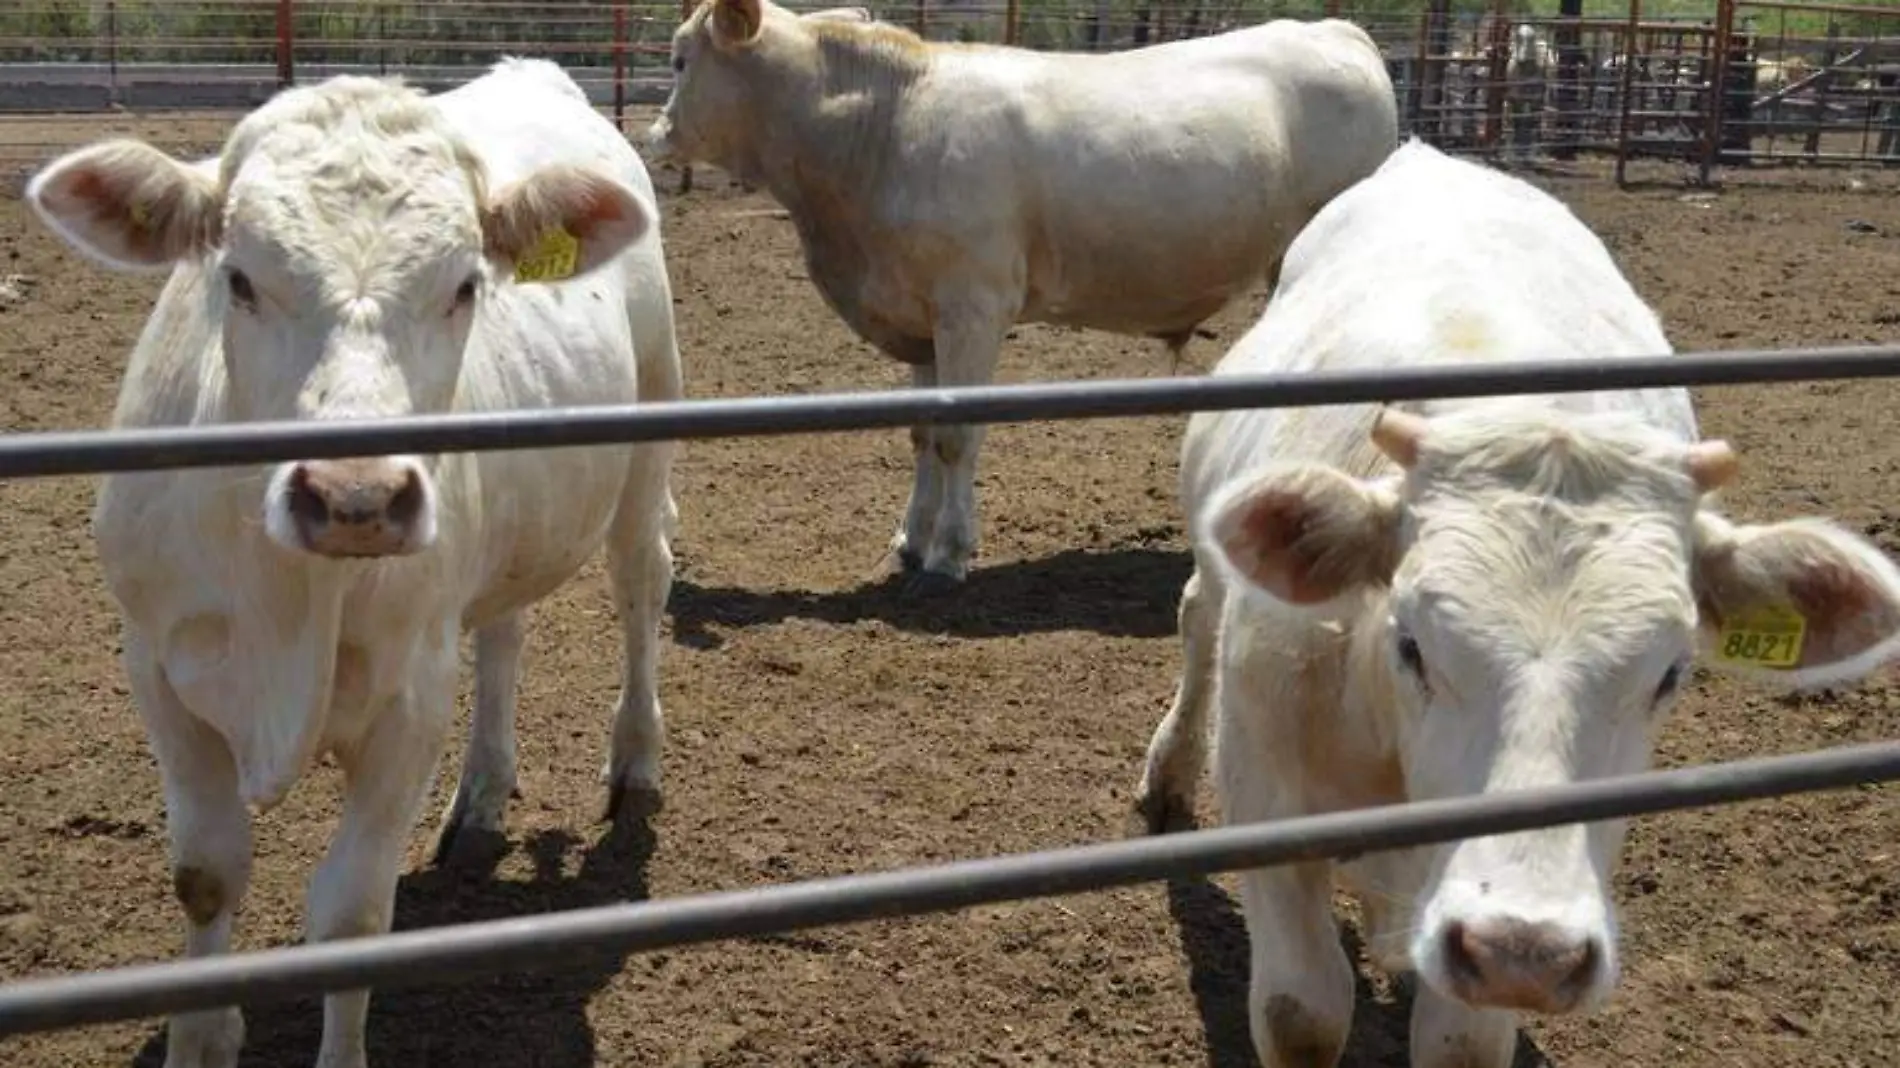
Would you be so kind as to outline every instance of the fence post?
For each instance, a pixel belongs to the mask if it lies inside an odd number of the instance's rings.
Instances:
[[[1003,30],[1003,44],[1016,47],[1020,42],[1020,0],[1008,0],[1005,13],[1005,24]]]
[[[1575,158],[1581,134],[1578,128],[1578,113],[1581,109],[1579,85],[1583,64],[1581,29],[1578,24],[1583,14],[1583,0],[1560,0],[1560,19],[1554,33],[1558,65],[1558,82],[1555,102],[1559,135],[1554,140],[1551,152],[1553,159],[1567,161]]]
[[[293,0],[278,0],[276,8],[276,27],[277,39],[276,50],[278,89],[289,88],[294,82],[294,23]]]
[[[1641,11],[1641,0],[1629,0],[1629,10],[1624,45],[1624,60],[1622,72],[1615,170],[1615,181],[1620,186],[1625,185],[1625,173],[1629,147],[1629,129],[1632,104],[1632,93]]]
[[[1325,0],[1324,9],[1325,16],[1329,18],[1339,18],[1342,6],[1342,0]]]
[[[1733,28],[1734,0],[1718,0],[1711,60],[1713,67],[1709,80],[1706,121],[1699,172],[1699,183],[1704,186],[1710,185],[1712,169],[1723,138],[1723,121],[1727,107],[1728,69],[1730,58],[1730,36]]]
[[[690,163],[684,163],[681,169],[681,178],[677,192],[681,195],[691,192],[693,185],[693,170]],[[695,8],[696,0],[680,0],[680,18],[682,23],[691,16]],[[669,65],[668,72],[671,77],[671,69]]]
[[[1839,60],[1840,23],[1831,13],[1827,25],[1827,42],[1822,61],[1822,77],[1816,81],[1814,95],[1814,117],[1808,131],[1804,147],[1805,154],[1812,157],[1819,153],[1821,135],[1827,124],[1827,113],[1830,91],[1833,87],[1835,67]]]
[[[914,29],[919,37],[927,37],[929,26],[929,0],[915,0],[914,13]]]
[[[616,128],[625,136],[624,115],[625,109],[627,42],[628,37],[627,0],[622,0],[614,6],[613,19],[613,64],[614,68],[613,111]]]
[[[119,90],[117,79],[118,51],[117,44],[116,0],[107,0],[106,9],[107,31],[107,43],[110,89],[114,100],[117,101]]]

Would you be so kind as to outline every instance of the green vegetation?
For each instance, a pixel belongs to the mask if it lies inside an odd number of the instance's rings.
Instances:
[[[298,0],[294,17],[297,61],[399,66],[422,64],[481,64],[503,50],[535,54],[580,67],[611,64],[614,5],[600,0],[532,0],[514,8],[489,1],[473,13],[446,0]],[[271,63],[275,57],[276,18],[273,0],[218,0],[201,4],[169,0],[11,0],[0,12],[0,62],[136,62]],[[1326,0],[1020,0],[1022,44],[1040,48],[1117,48],[1278,17],[1319,17]],[[931,38],[1001,40],[1003,0],[923,0],[921,26]],[[1830,18],[1823,12],[1744,5],[1760,35],[1811,48],[1828,33]],[[1389,41],[1411,38],[1426,0],[1342,0],[1341,10]],[[641,66],[654,64],[679,16],[676,3],[642,3],[629,7],[628,38]],[[1863,7],[1890,8],[1893,15],[1844,15],[1833,20],[1837,34],[1900,36],[1900,0],[1861,0]],[[1645,20],[1712,21],[1716,0],[1643,0]],[[1468,34],[1496,0],[1449,0],[1456,22]],[[920,20],[917,0],[871,4],[884,19],[915,26]],[[1515,15],[1552,19],[1558,12],[1557,0],[1505,0]],[[1584,0],[1587,18],[1626,18],[1628,0]],[[802,7],[848,0],[799,0]]]

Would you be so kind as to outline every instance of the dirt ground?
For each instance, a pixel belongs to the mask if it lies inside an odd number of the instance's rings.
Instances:
[[[951,598],[921,605],[900,600],[876,569],[908,484],[908,444],[901,432],[690,443],[678,471],[683,530],[663,668],[668,806],[649,826],[611,834],[598,823],[598,770],[619,658],[603,577],[595,566],[536,613],[520,708],[521,793],[509,816],[508,850],[491,865],[429,870],[418,831],[400,893],[398,927],[412,928],[1109,839],[1127,834],[1129,796],[1178,669],[1173,604],[1188,570],[1173,482],[1182,417],[997,427],[979,481],[985,546],[970,584]],[[371,1057],[384,1068],[813,1065],[1250,1065],[1244,1006],[1247,952],[1230,878],[975,909],[964,913],[611,959],[473,985],[380,992],[371,1006]],[[1617,884],[1628,973],[1614,1003],[1593,1018],[1533,1024],[1521,1065],[1845,1068],[1900,1064],[1900,791],[1872,788],[1638,821]],[[182,922],[169,891],[157,779],[115,661],[116,623],[87,537],[90,479],[7,484],[0,534],[0,980],[172,957]],[[1598,228],[1682,348],[1865,342],[1900,337],[1900,204],[1892,175],[1786,172],[1688,200],[1667,167],[1652,185],[1622,192],[1591,174],[1543,179]],[[692,397],[895,386],[903,373],[847,334],[805,278],[792,231],[764,199],[709,180],[683,198],[663,171],[665,226]],[[1748,519],[1827,513],[1900,549],[1900,437],[1891,436],[1900,382],[1711,389],[1700,394],[1705,431],[1734,441],[1745,462],[1729,508]],[[24,301],[0,311],[0,427],[22,431],[102,426],[158,279],[105,275],[54,243],[10,192],[0,191],[0,275],[28,275]],[[1661,744],[1666,767],[1900,736],[1900,687],[1891,682],[1794,701],[1699,674]],[[240,923],[246,949],[298,940],[304,886],[334,822],[335,779],[325,767],[259,824],[257,874]],[[1005,352],[1004,381],[1166,375],[1158,343],[1023,326]],[[163,1026],[153,1020],[0,1042],[11,1068],[160,1064]],[[251,1010],[245,1065],[305,1065],[314,1056],[321,1015],[313,1000]],[[1369,972],[1348,1066],[1404,1065],[1403,995]],[[1181,373],[1207,368],[1262,307],[1264,292],[1221,317]],[[210,147],[221,128],[115,119],[170,146]]]

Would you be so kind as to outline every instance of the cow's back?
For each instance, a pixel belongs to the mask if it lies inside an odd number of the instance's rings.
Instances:
[[[1478,164],[1452,158],[1414,141],[1400,148],[1374,178],[1347,191],[1321,211],[1289,249],[1281,280],[1264,317],[1239,339],[1212,373],[1219,375],[1358,370],[1464,362],[1581,359],[1659,355],[1673,351],[1656,316],[1625,279],[1602,243],[1566,206],[1538,190]],[[1367,472],[1385,463],[1366,441],[1377,405],[1357,404],[1301,409],[1267,409],[1198,414],[1189,421],[1182,466],[1184,499],[1198,503],[1227,479],[1270,460],[1313,459]],[[1398,405],[1429,414],[1471,405],[1543,403],[1579,411],[1637,403],[1646,419],[1687,439],[1697,433],[1687,390],[1661,389],[1508,399],[1455,398]]]
[[[1302,224],[1327,200],[1376,167],[1397,144],[1396,107],[1382,60],[1362,30],[1337,20],[1307,23],[1282,20],[1230,33],[1109,55],[1052,54],[990,49],[938,51],[922,88],[912,91],[895,138],[915,165],[892,173],[885,196],[908,200],[907,214],[965,218],[971,235],[1019,234],[1028,287],[1026,316],[1130,332],[1190,327],[1244,290],[1279,258]]]

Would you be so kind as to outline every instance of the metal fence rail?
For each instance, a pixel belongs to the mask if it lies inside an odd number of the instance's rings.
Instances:
[[[1724,351],[1593,360],[1528,361],[1505,364],[1470,363],[1375,371],[1186,377],[821,394],[311,422],[280,422],[0,435],[0,479],[235,465],[413,452],[476,451],[579,446],[713,437],[829,432],[930,424],[1011,422],[1478,396],[1900,376],[1900,343],[1886,345]]]
[[[618,953],[942,911],[1003,900],[1084,892],[1154,880],[1447,842],[1458,839],[1900,779],[1900,741],[1584,782],[1557,788],[1425,802],[870,874],[390,934],[368,938],[15,982],[0,987],[0,1036],[359,988],[466,980],[525,967],[559,967],[584,954]],[[1593,360],[1454,365],[1377,372],[1175,378],[849,393],[352,421],[0,435],[0,479],[237,464],[370,454],[560,447],[704,437],[836,431],[947,422],[996,422],[1473,396],[1900,376],[1900,344],[1787,350],[1749,350]]]
[[[1001,901],[1091,891],[1149,881],[1361,854],[1575,822],[1587,822],[1900,779],[1900,741],[1595,780],[1561,787],[1381,807],[923,867],[421,930],[321,944],[139,966],[0,986],[0,1036],[232,1005],[254,1004],[369,986],[385,989],[434,981],[464,982],[508,971],[572,964],[578,956],[631,952],[944,911]]]

